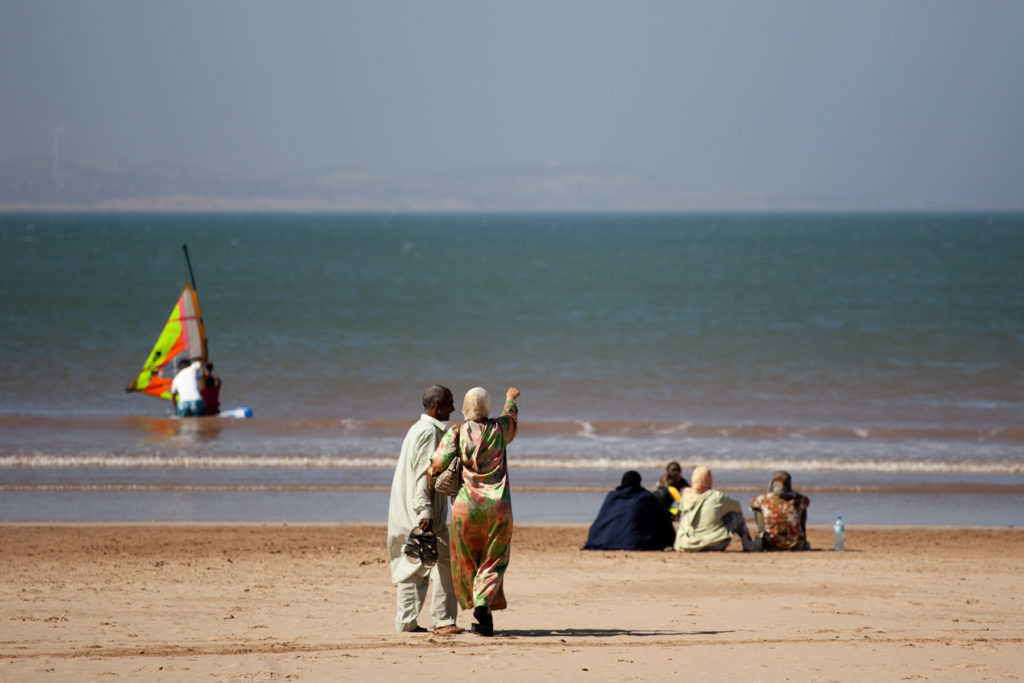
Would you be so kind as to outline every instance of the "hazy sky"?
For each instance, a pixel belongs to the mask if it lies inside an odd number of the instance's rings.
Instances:
[[[217,172],[257,176],[334,167],[394,177],[522,164],[570,168],[605,167],[689,192],[790,195],[827,203],[833,197],[885,197],[900,201],[971,207],[1024,208],[1024,2],[905,0],[892,1],[606,2],[588,0],[291,2],[255,0],[0,0],[0,161],[50,157],[55,125],[68,124],[59,136],[61,158],[79,162],[175,162]]]

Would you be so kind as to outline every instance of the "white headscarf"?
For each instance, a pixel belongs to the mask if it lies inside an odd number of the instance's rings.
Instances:
[[[462,410],[465,420],[470,421],[478,421],[487,419],[490,411],[490,397],[487,391],[481,387],[475,387],[467,391],[464,400]]]

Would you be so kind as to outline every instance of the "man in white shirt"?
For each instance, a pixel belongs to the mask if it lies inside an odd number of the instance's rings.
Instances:
[[[203,372],[203,364],[201,360],[191,362],[183,358],[178,364],[178,371],[172,382],[171,391],[178,417],[193,417],[205,415],[205,406],[199,388],[199,382]]]
[[[446,387],[434,385],[425,389],[422,400],[424,412],[416,423],[411,426],[404,440],[391,487],[388,522],[388,551],[393,582],[397,585],[397,614],[395,624],[397,632],[422,632],[427,631],[416,622],[425,600],[429,582],[433,582],[431,613],[435,633],[445,635],[463,632],[455,625],[458,605],[453,586],[450,562],[447,497],[428,487],[428,469],[433,454],[445,431],[445,424],[454,409],[453,393]],[[437,539],[437,563],[432,567],[406,559],[403,549],[413,528],[433,532]]]

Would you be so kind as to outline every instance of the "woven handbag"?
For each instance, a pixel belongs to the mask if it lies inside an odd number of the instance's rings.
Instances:
[[[449,466],[437,476],[434,485],[435,490],[441,494],[453,497],[457,495],[462,485],[462,461],[461,454],[458,447],[459,443],[459,432],[458,425],[452,427],[452,430],[456,445],[456,454]]]

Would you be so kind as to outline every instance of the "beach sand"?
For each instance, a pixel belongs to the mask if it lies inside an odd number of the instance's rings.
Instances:
[[[1001,528],[847,528],[847,552],[832,553],[830,528],[813,527],[809,540],[818,550],[806,553],[743,554],[734,546],[724,553],[700,554],[580,551],[587,525],[517,525],[506,586],[510,609],[495,613],[496,637],[393,633],[394,593],[384,552],[384,524],[93,524],[57,525],[0,525],[0,680],[322,681],[335,680],[571,680],[576,681],[691,680],[1020,680],[1024,671],[1024,530]],[[471,615],[461,612],[458,625],[469,627]]]

